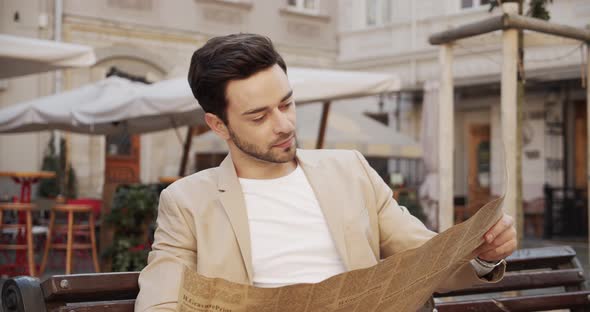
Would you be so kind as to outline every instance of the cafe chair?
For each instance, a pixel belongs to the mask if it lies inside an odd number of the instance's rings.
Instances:
[[[50,250],[66,250],[65,269],[65,274],[71,274],[72,270],[72,257],[73,251],[80,250],[86,250],[91,252],[95,272],[100,272],[97,254],[95,230],[95,221],[92,205],[72,204],[56,204],[52,209],[50,213],[49,228],[43,257],[39,274],[43,274],[47,264],[47,260]],[[75,214],[86,214],[88,219],[87,223],[74,224],[74,218]],[[56,224],[56,216],[58,213],[67,215],[67,224]],[[66,243],[55,241],[56,235],[66,233]],[[90,241],[84,243],[74,242],[74,237],[89,237]]]
[[[7,202],[2,202],[0,205],[0,234],[10,233],[14,233],[16,238],[16,243],[0,243],[0,250],[10,250],[16,252],[16,264],[6,265],[7,266],[13,266],[15,271],[20,269],[19,265],[24,265],[24,260],[21,264],[21,257],[23,251],[26,251],[26,257],[27,259],[26,266],[28,270],[28,275],[36,277],[34,257],[34,251],[32,227],[32,212],[35,206],[35,205],[29,203]],[[20,223],[18,216],[15,223],[5,223],[4,215],[9,212],[15,212],[20,215],[20,214],[24,213],[24,223]],[[24,235],[24,241],[20,235]]]

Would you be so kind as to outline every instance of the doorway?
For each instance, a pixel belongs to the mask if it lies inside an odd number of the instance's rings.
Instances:
[[[491,129],[489,124],[472,124],[468,126],[469,131],[468,142],[468,199],[467,212],[470,217],[481,207],[490,200],[491,194],[490,186],[491,182],[491,141],[490,137]]]

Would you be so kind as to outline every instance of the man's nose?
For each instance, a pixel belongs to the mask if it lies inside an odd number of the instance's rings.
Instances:
[[[295,129],[293,122],[290,120],[288,114],[284,112],[278,111],[276,114],[274,126],[274,132],[277,134],[286,133],[290,133],[294,131]]]

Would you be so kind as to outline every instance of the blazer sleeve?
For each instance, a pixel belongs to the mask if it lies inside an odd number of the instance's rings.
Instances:
[[[158,210],[157,225],[151,252],[149,253],[147,266],[141,272],[139,278],[140,291],[135,304],[135,312],[176,311],[176,307],[180,288],[181,277],[185,266],[196,271],[197,257],[197,244],[194,225],[191,214],[185,209],[179,209],[167,188],[161,192]]]
[[[374,191],[374,206],[376,209],[378,222],[380,255],[382,259],[386,258],[394,254],[419,247],[437,234],[427,229],[421,221],[409,213],[405,207],[399,205],[393,198],[393,194],[391,189],[368,163],[364,157],[357,151],[354,151],[368,177]],[[478,277],[472,265],[467,261],[464,265],[460,266],[437,290],[437,292],[446,292],[457,289],[466,288],[478,284],[489,282],[496,282],[502,279],[505,269],[505,265],[503,264],[497,267],[489,274],[484,278]]]

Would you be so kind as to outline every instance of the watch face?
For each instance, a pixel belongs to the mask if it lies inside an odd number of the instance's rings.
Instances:
[[[483,265],[489,267],[494,267],[500,264],[503,260],[496,261],[496,262],[484,260],[478,257],[476,257],[476,261],[480,262]]]

